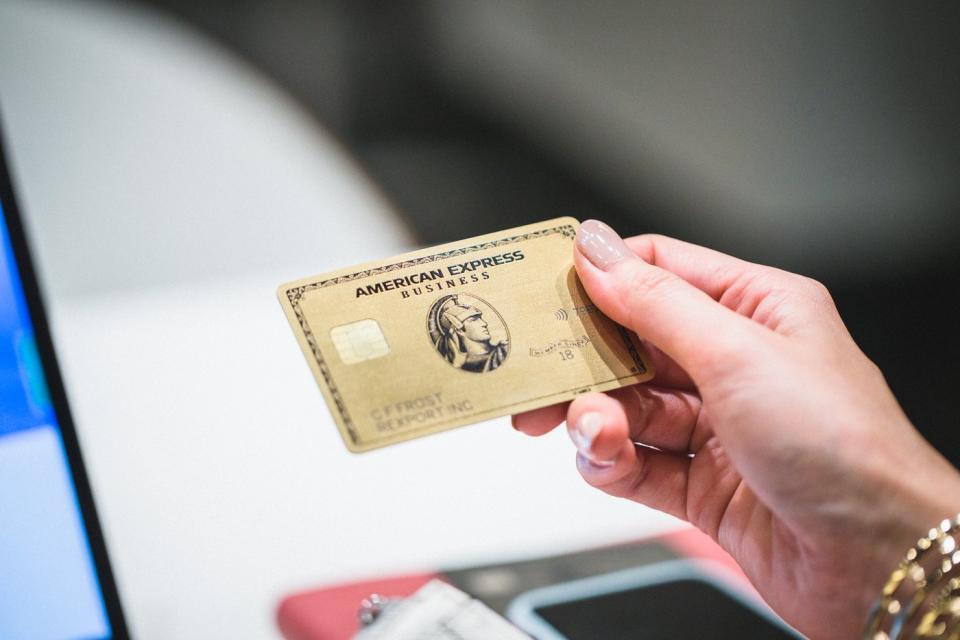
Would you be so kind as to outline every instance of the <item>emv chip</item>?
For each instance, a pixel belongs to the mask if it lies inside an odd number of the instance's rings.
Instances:
[[[390,350],[385,338],[377,322],[372,319],[365,319],[352,323],[338,326],[331,329],[330,335],[341,359],[346,364],[353,364],[381,357],[389,354]]]

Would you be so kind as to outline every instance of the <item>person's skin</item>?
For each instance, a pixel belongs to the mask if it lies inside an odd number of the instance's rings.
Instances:
[[[657,369],[654,381],[609,393],[584,395],[572,402],[514,416],[514,427],[530,435],[542,435],[565,421],[577,449],[577,468],[588,483],[612,495],[627,498],[688,521],[712,537],[733,556],[771,607],[799,631],[813,638],[855,638],[862,631],[870,606],[901,557],[930,527],[960,511],[960,474],[916,432],[896,401],[877,367],[859,350],[846,329],[826,288],[813,280],[661,236],[637,236],[625,242],[604,224],[588,220],[579,228],[574,257],[577,272],[593,303],[608,316],[637,333],[648,344]],[[891,339],[897,339],[897,327],[890,327]]]

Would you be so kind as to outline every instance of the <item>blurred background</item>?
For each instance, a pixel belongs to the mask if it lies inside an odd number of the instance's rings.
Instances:
[[[396,3],[289,0],[258,2],[156,0],[151,5],[207,33],[273,78],[342,142],[397,209],[419,243],[434,244],[561,214],[604,219],[625,233],[659,232],[816,277],[829,285],[857,340],[882,367],[915,423],[956,464],[960,456],[951,399],[957,350],[960,214],[960,48],[957,37],[960,9],[955,3],[832,2],[477,2],[450,0]]]
[[[192,635],[167,615],[173,609],[227,618],[234,608],[172,596],[187,578],[172,575],[151,589],[140,587],[143,576],[163,573],[172,553],[225,567],[241,553],[261,558],[244,580],[277,573],[268,593],[407,564],[490,559],[492,546],[462,542],[477,526],[476,511],[513,521],[517,529],[495,541],[505,555],[530,553],[547,524],[524,539],[524,517],[565,524],[574,502],[590,514],[560,546],[600,542],[673,525],[578,492],[567,457],[550,470],[565,474],[563,499],[552,482],[530,485],[541,511],[504,507],[465,480],[440,529],[457,543],[408,545],[424,536],[413,514],[432,512],[437,472],[464,473],[441,459],[459,446],[450,434],[357,461],[343,453],[330,425],[307,421],[326,414],[271,296],[278,282],[406,250],[560,215],[604,219],[623,233],[664,233],[818,278],[829,286],[858,344],[879,364],[912,421],[947,458],[960,465],[960,440],[953,400],[960,346],[960,125],[960,4],[949,2],[545,2],[246,0],[105,2],[5,2],[0,5],[0,103],[24,210],[28,213],[95,487],[103,497],[107,532],[142,636]],[[477,473],[501,473],[504,492],[535,475],[516,470],[544,449],[500,434],[481,439],[477,427],[458,436]],[[378,486],[393,472],[408,474],[407,503],[380,514]],[[398,547],[389,559],[367,553],[385,544],[368,523],[389,520]],[[349,478],[355,488],[348,500],[317,491],[332,475]],[[341,525],[320,550],[305,552],[332,521]],[[162,542],[176,548],[148,561],[142,547]],[[216,594],[222,574],[199,578]],[[259,601],[261,626],[269,629],[269,606]],[[224,542],[243,528],[243,541]]]

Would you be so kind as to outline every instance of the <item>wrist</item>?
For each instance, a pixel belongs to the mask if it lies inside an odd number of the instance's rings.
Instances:
[[[874,617],[872,621],[881,630],[892,622],[903,624],[905,618],[911,618],[911,624],[917,623],[926,599],[935,599],[946,583],[946,571],[954,577],[960,577],[957,566],[960,556],[954,536],[960,534],[957,518],[960,511],[960,473],[922,439],[923,451],[913,451],[901,457],[901,464],[894,467],[884,491],[885,495],[879,496],[875,511],[874,525],[879,533],[872,557],[873,566],[865,570],[863,601]],[[908,469],[903,468],[902,460],[923,461]]]
[[[960,516],[956,515],[930,528],[904,555],[885,583],[876,602],[872,607],[864,629],[864,638],[871,640],[888,640],[892,638],[937,637],[955,637],[960,626]]]

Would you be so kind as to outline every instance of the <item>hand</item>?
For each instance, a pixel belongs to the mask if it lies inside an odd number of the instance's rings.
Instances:
[[[846,329],[827,290],[814,280],[664,237],[640,236],[624,241],[605,224],[587,220],[578,231],[574,260],[580,279],[593,302],[608,316],[637,333],[648,345],[658,373],[652,383],[580,397],[567,406],[556,406],[514,416],[514,428],[533,436],[546,433],[565,419],[577,449],[577,468],[588,483],[612,495],[627,498],[688,521],[712,537],[734,557],[771,607],[798,630],[814,638],[853,638],[861,631],[871,604],[902,555],[932,525],[960,511],[960,474],[913,429],[875,365],[859,350]],[[901,339],[893,326],[890,339]]]

